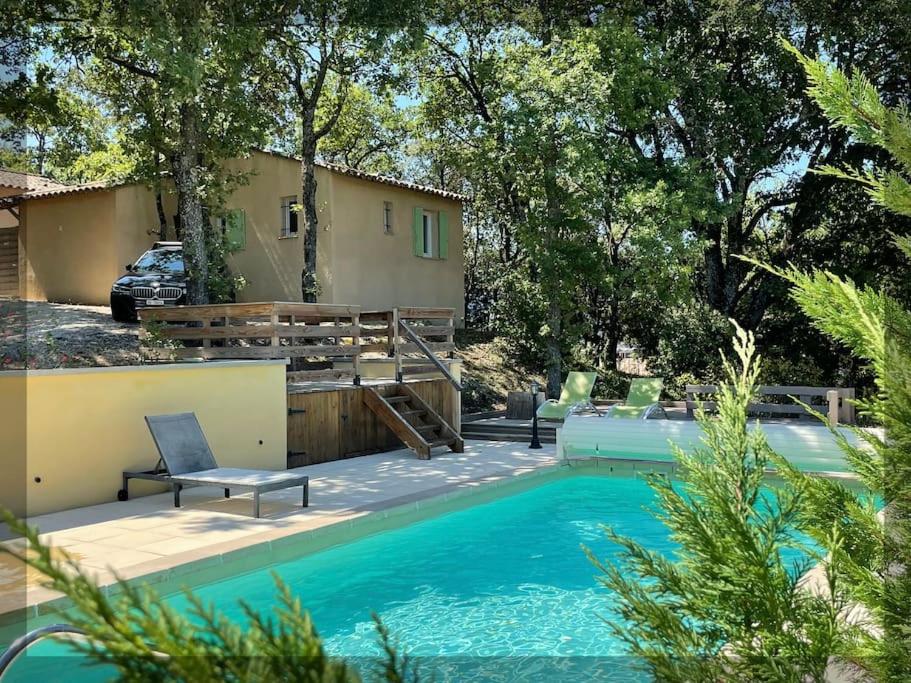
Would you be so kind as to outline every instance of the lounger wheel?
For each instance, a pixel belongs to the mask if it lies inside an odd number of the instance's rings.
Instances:
[[[126,489],[120,489],[117,493],[117,500],[122,502],[128,500],[128,493]]]

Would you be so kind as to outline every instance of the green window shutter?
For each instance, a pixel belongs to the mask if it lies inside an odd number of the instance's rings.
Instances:
[[[413,214],[413,252],[415,256],[423,256],[424,251],[423,236],[423,209],[415,206]]]
[[[445,212],[440,211],[438,215],[439,239],[439,245],[438,254],[440,259],[448,259],[448,225],[447,216]]]
[[[226,232],[225,236],[228,247],[234,250],[243,250],[246,246],[246,238],[245,211],[238,209],[229,211],[226,217]]]

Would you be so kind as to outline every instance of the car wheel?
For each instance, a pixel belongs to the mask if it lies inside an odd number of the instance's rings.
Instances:
[[[112,319],[116,322],[124,323],[136,321],[137,318],[135,312],[130,310],[127,306],[121,303],[112,301],[111,308]]]

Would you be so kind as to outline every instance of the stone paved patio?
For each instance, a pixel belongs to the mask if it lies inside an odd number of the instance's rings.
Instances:
[[[66,551],[103,584],[114,583],[114,572],[125,578],[162,574],[183,565],[269,541],[339,523],[374,512],[487,481],[506,478],[556,464],[554,445],[530,452],[525,445],[507,442],[467,441],[464,453],[439,452],[429,461],[417,460],[409,449],[308,466],[294,470],[310,475],[310,507],[301,509],[299,487],[262,495],[262,518],[253,518],[250,494],[224,499],[220,488],[202,487],[187,489],[182,493],[183,508],[174,508],[170,492],[45,515],[28,520],[56,548]],[[0,558],[0,618],[5,612],[22,611],[23,583],[30,612],[38,605],[59,596],[39,585],[39,579],[9,565],[9,558]]]

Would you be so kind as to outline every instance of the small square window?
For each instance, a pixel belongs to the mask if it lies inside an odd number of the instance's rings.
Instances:
[[[280,237],[291,237],[298,235],[298,215],[299,211],[296,196],[281,198],[281,228]]]
[[[392,211],[393,211],[392,202],[386,201],[385,200],[383,210],[383,226],[384,234],[392,234],[393,230],[393,226]]]

